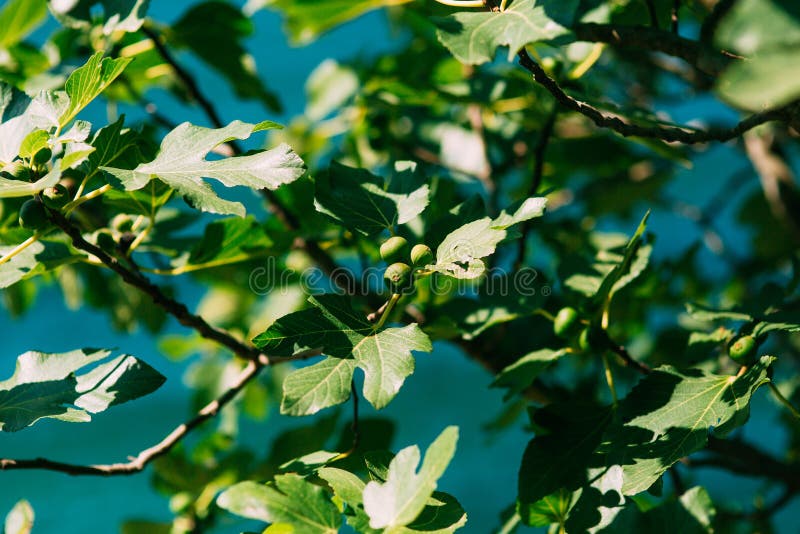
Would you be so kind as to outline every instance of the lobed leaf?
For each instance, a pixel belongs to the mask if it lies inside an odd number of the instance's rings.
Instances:
[[[569,33],[569,30],[551,18],[542,2],[535,0],[515,0],[505,11],[497,13],[489,11],[459,12],[445,19],[438,20],[437,38],[462,63],[476,65],[489,62],[494,59],[498,47],[505,46],[509,47],[508,60],[513,59],[517,52],[525,46],[534,42],[551,40]],[[569,4],[575,4],[575,0],[570,0]]]
[[[387,229],[393,229],[395,225],[407,223],[423,211],[429,202],[429,189],[422,174],[417,172],[416,164],[409,162],[396,162],[395,173],[388,183],[364,169],[352,168],[333,161],[328,172],[317,177],[315,184],[315,206],[318,211],[325,214],[344,226],[369,237]]]
[[[0,383],[0,429],[7,432],[15,432],[33,424],[43,418],[52,418],[72,422],[85,422],[91,419],[90,414],[98,413],[111,407],[148,394],[159,388],[165,380],[163,376],[141,360],[126,354],[108,359],[112,351],[93,349],[82,349],[59,354],[53,354],[30,351],[18,356],[15,372],[12,377]]]
[[[212,129],[182,123],[165,136],[155,159],[147,163],[141,163],[132,170],[103,166],[102,169],[120,181],[126,190],[133,191],[143,188],[156,177],[175,190],[197,209],[208,212],[244,216],[245,210],[242,204],[221,199],[203,178],[214,178],[227,187],[245,186],[255,190],[274,189],[297,179],[305,173],[303,161],[288,145],[282,144],[272,149],[254,154],[210,161],[203,158],[216,147],[233,139],[245,139],[255,132],[276,127],[275,123],[269,121],[256,124],[234,121],[224,128]]]
[[[458,436],[458,427],[447,427],[427,450],[421,468],[417,471],[420,460],[420,450],[415,446],[407,447],[399,452],[390,463],[385,482],[370,481],[365,487],[363,493],[364,509],[370,519],[369,526],[376,529],[400,527],[411,524],[422,511],[436,488],[437,482],[453,457]]]
[[[120,75],[131,60],[130,58],[104,58],[102,52],[97,52],[82,66],[74,70],[70,75],[65,84],[65,91],[69,99],[69,104],[57,120],[60,127],[65,126],[87,105],[93,100]]]
[[[514,225],[543,215],[546,205],[546,199],[541,197],[533,197],[525,200],[510,213],[504,210],[496,219],[485,217],[466,224],[449,233],[437,247],[435,264],[427,267],[437,272],[456,278],[473,279],[482,275],[486,268],[481,259],[494,253],[496,246],[509,236],[508,229]]]
[[[313,484],[294,474],[276,475],[274,485],[266,485],[250,481],[242,482],[230,487],[217,497],[217,505],[226,510],[239,516],[271,523],[274,529],[278,525],[287,525],[294,534],[306,534],[337,533],[341,524],[341,513],[326,495],[323,488]]]
[[[357,366],[365,375],[363,390],[364,397],[376,408],[383,408],[394,398],[407,376],[413,373],[415,363],[410,351],[430,352],[432,348],[428,336],[415,324],[394,328],[375,329],[374,325],[353,310],[347,297],[328,294],[309,298],[312,308],[292,313],[281,318],[252,341],[269,354],[290,355],[300,350],[320,349],[328,356],[325,360],[292,372],[284,381],[281,411],[292,415],[308,415],[330,406],[344,402],[349,397],[351,378]]]

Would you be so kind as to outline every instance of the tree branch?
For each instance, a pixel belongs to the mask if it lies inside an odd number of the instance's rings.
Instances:
[[[178,426],[158,443],[140,452],[128,462],[121,463],[85,465],[66,463],[43,458],[27,459],[0,459],[0,470],[42,469],[61,472],[73,475],[98,475],[102,476],[121,475],[129,475],[142,471],[148,463],[167,453],[183,438],[189,433],[217,414],[224,406],[234,399],[239,392],[252,380],[256,377],[263,367],[272,363],[263,354],[261,358],[249,361],[230,388],[225,391],[222,395],[205,406],[192,418]]]
[[[159,306],[178,320],[178,322],[197,331],[202,337],[212,340],[226,347],[238,356],[244,359],[256,361],[266,357],[258,349],[235,338],[226,331],[216,328],[207,323],[202,317],[192,314],[185,305],[168,296],[157,286],[137,270],[126,267],[116,258],[108,254],[102,249],[86,240],[79,229],[67,220],[65,216],[58,211],[48,209],[50,220],[71,238],[73,246],[96,257],[105,265],[120,276],[122,280],[146,294]]]
[[[193,76],[180,65],[162,41],[161,37],[148,21],[144,23],[141,27],[140,31],[152,41],[156,50],[164,61],[170,66],[192,97],[203,110],[213,125],[217,128],[222,128],[224,124],[210,100],[200,91],[197,83]]]
[[[693,40],[682,37],[671,31],[667,31],[652,27],[638,26],[630,26],[590,23],[577,24],[572,28],[578,40],[583,41],[608,43],[620,48],[629,48],[645,51],[658,52],[682,59],[702,72],[712,76],[719,75],[735,56],[730,55]]]
[[[722,19],[730,10],[734,5],[736,0],[719,0],[714,5],[710,12],[703,21],[700,32],[700,40],[703,42],[710,42],[713,40],[713,36],[719,23]]]
[[[520,64],[533,75],[534,80],[547,90],[561,106],[586,116],[600,128],[608,128],[624,136],[631,136],[660,139],[664,141],[691,144],[730,140],[757,126],[770,121],[786,119],[788,106],[750,115],[731,128],[722,129],[695,130],[682,127],[658,126],[646,126],[633,123],[621,116],[607,114],[587,103],[576,99],[566,94],[556,81],[549,76],[539,64],[532,59],[524,48],[518,54]]]
[[[607,335],[608,347],[609,349],[621,358],[625,366],[632,368],[642,374],[648,374],[653,371],[648,365],[633,358],[626,348],[609,337]]]
[[[729,470],[738,474],[755,477],[769,478],[781,481],[789,487],[796,489],[800,489],[800,464],[788,464],[777,459],[746,442],[736,439],[721,439],[713,436],[709,436],[707,448],[715,455],[694,460],[689,458],[689,465],[696,467],[716,467]]]

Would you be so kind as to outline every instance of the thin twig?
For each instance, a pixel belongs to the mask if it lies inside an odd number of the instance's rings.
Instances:
[[[670,16],[671,22],[671,29],[672,33],[677,35],[679,32],[679,12],[681,5],[681,0],[673,0],[673,3]]]
[[[116,258],[111,256],[97,246],[87,241],[78,228],[71,223],[58,210],[48,210],[50,220],[71,238],[73,246],[96,257],[106,266],[115,272],[128,284],[138,289],[149,296],[153,302],[177,319],[181,324],[194,329],[203,337],[214,341],[228,348],[235,354],[245,359],[256,361],[265,357],[257,348],[239,341],[226,331],[214,327],[207,323],[202,317],[192,314],[185,305],[168,296],[157,286],[138,271],[125,266]]]
[[[619,356],[625,366],[633,368],[642,374],[648,374],[652,372],[652,368],[646,364],[633,358],[624,346],[611,339],[606,333],[607,343],[607,347],[613,352]]]
[[[704,43],[682,37],[672,32],[651,27],[590,23],[576,24],[572,29],[578,40],[592,42],[605,42],[619,48],[657,52],[679,58],[703,73],[712,76],[717,76],[734,60],[739,58],[731,54],[717,50]]]
[[[712,435],[708,439],[708,449],[715,455],[696,459],[689,459],[689,465],[693,467],[713,467],[725,469],[741,475],[778,480],[795,489],[800,489],[800,466],[796,463],[786,463],[775,458],[750,443],[737,439],[725,439],[717,438]]]
[[[669,142],[678,142],[686,144],[706,143],[712,141],[728,141],[757,126],[770,121],[784,119],[787,113],[786,107],[779,108],[751,115],[729,129],[694,130],[682,127],[660,126],[645,126],[633,123],[620,116],[606,114],[597,108],[585,102],[580,101],[566,94],[556,81],[549,76],[539,64],[532,59],[524,48],[518,54],[521,65],[533,75],[534,80],[551,93],[558,103],[568,109],[579,113],[587,117],[599,127],[613,130],[621,135],[660,139]]]
[[[779,403],[789,411],[793,417],[800,420],[800,411],[792,405],[790,401],[784,396],[773,382],[769,380],[768,386],[776,399]]]
[[[271,363],[268,358],[264,357],[249,361],[231,386],[222,395],[205,406],[192,418],[178,426],[156,444],[140,452],[128,462],[121,463],[85,465],[66,463],[43,458],[29,459],[0,459],[0,470],[41,469],[61,472],[73,475],[99,475],[103,476],[120,475],[129,475],[142,471],[148,463],[167,453],[182,439],[193,430],[212,418],[227,404],[267,365]]]
[[[700,32],[700,40],[709,44],[712,40],[717,27],[725,14],[727,14],[734,5],[736,0],[720,0],[715,3],[713,8],[703,21]]]
[[[193,76],[178,63],[175,58],[163,42],[161,37],[148,21],[141,28],[141,32],[149,38],[153,43],[156,50],[164,61],[169,65],[183,84],[191,96],[203,110],[213,125],[217,128],[222,128],[224,124],[210,100],[200,91],[197,83]]]

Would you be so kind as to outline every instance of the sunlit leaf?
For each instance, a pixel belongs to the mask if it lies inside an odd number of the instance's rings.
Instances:
[[[306,534],[337,533],[341,523],[341,514],[325,494],[323,488],[308,482],[299,476],[292,474],[276,475],[274,485],[267,485],[254,482],[241,482],[227,489],[217,499],[217,505],[237,515],[274,524],[286,524],[292,527],[291,531],[297,534]]]
[[[391,528],[407,525],[413,522],[424,508],[436,488],[438,481],[453,457],[458,437],[458,428],[449,427],[430,445],[420,468],[420,452],[417,446],[408,447],[400,451],[390,463],[386,479],[383,483],[372,481],[365,486],[363,494],[364,509],[370,518],[370,528]]]
[[[244,205],[221,199],[203,178],[213,178],[228,187],[245,186],[256,190],[273,189],[297,179],[305,172],[303,162],[290,147],[284,144],[269,150],[244,156],[208,160],[204,157],[214,148],[233,139],[245,139],[252,133],[275,127],[274,123],[268,122],[251,124],[235,121],[223,128],[211,129],[183,123],[166,135],[155,159],[147,163],[142,163],[132,170],[103,166],[103,170],[121,181],[126,190],[137,190],[143,188],[154,178],[159,179],[174,189],[196,208],[207,212],[245,216]]]

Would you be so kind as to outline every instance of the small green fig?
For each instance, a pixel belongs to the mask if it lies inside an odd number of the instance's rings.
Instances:
[[[578,313],[573,307],[563,307],[557,314],[554,320],[554,333],[558,336],[564,338],[570,337],[580,325]]]
[[[112,235],[108,230],[100,230],[96,236],[96,243],[99,248],[108,253],[112,253],[117,249],[117,244]]]
[[[384,273],[384,279],[389,288],[393,290],[402,289],[410,285],[412,270],[410,266],[404,263],[400,263],[398,262],[388,266]]]
[[[52,152],[50,148],[45,147],[41,149],[34,155],[32,160],[34,164],[38,166],[42,166],[46,164],[50,160],[52,156]]]
[[[70,199],[69,193],[65,186],[61,184],[56,184],[54,187],[48,188],[43,191],[43,201],[49,208],[59,209],[68,203]]]
[[[19,213],[19,223],[21,227],[31,230],[40,230],[46,227],[49,223],[45,208],[42,203],[35,199],[31,199],[22,204]]]
[[[421,267],[430,264],[434,261],[434,256],[432,250],[426,244],[417,244],[411,249],[410,258],[414,266]]]
[[[110,222],[110,226],[116,231],[120,233],[124,233],[132,231],[133,223],[133,219],[129,215],[125,214],[117,214],[112,218]]]
[[[756,341],[754,337],[750,335],[745,335],[736,339],[729,347],[729,356],[736,361],[740,362],[748,360],[754,353],[756,346]]]
[[[598,325],[592,325],[581,330],[578,340],[578,344],[580,349],[585,352],[592,351],[601,351],[607,348],[607,334]]]
[[[408,249],[408,243],[405,238],[398,236],[393,236],[386,240],[380,247],[380,254],[382,259],[388,263],[392,263],[402,261],[407,259]]]

